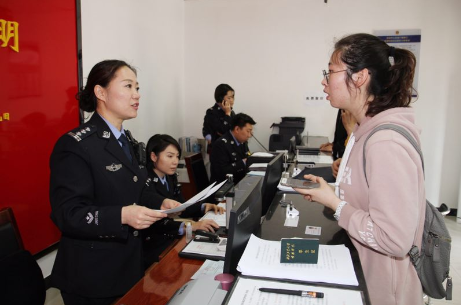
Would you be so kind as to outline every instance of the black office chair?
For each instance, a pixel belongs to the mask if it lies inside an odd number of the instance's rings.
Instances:
[[[0,210],[0,304],[19,305],[37,305],[45,303],[46,295],[46,287],[42,272],[38,264],[29,251],[25,250],[13,213],[12,209],[8,207]]]
[[[189,178],[191,184],[195,185],[195,194],[199,192],[208,187],[210,183],[209,180],[204,163],[203,157],[201,153],[198,153],[184,157]]]

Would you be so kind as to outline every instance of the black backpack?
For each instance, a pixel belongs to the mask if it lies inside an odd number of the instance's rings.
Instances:
[[[443,216],[440,213],[430,202],[426,200],[426,209],[421,248],[421,252],[415,244],[408,253],[420,279],[424,293],[430,297],[438,299],[446,298],[446,300],[452,300],[452,290],[453,288],[452,279],[449,274],[451,243],[451,237],[445,224]],[[401,126],[392,124],[383,124],[374,128],[365,140],[363,148],[363,161],[365,178],[367,181],[366,170],[365,147],[368,140],[375,132],[385,129],[389,129],[397,132],[403,135],[413,146],[419,154],[421,158],[423,170],[424,172],[424,161],[421,149],[409,132]],[[444,288],[443,283],[447,278],[446,288]]]

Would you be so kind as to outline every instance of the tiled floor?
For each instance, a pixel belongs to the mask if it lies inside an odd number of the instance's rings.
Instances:
[[[431,300],[431,305],[441,305],[445,304],[456,305],[461,305],[461,224],[456,224],[456,216],[447,216],[446,219],[446,223],[451,235],[452,239],[451,263],[450,272],[454,284],[453,297],[453,301],[439,300]],[[58,290],[54,288],[50,288],[47,292],[47,296],[46,300],[45,305],[64,305],[60,294]]]

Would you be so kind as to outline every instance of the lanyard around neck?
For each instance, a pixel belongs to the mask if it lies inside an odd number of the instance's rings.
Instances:
[[[352,148],[354,145],[355,141],[355,137],[353,133],[351,133],[351,134],[344,152],[340,165],[336,179],[335,184],[335,193],[337,197],[340,197],[340,183],[344,174],[345,168],[347,164]]]

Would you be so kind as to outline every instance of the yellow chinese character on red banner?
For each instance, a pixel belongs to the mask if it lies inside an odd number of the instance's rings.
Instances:
[[[6,47],[8,44],[11,38],[13,38],[12,44],[11,42],[10,44],[10,48],[17,52],[19,52],[19,39],[18,26],[19,26],[18,22],[11,21],[7,21],[2,19],[0,19],[0,41],[3,42],[0,47]]]
[[[4,113],[3,115],[3,119],[6,120],[10,120],[10,118],[9,113]]]

